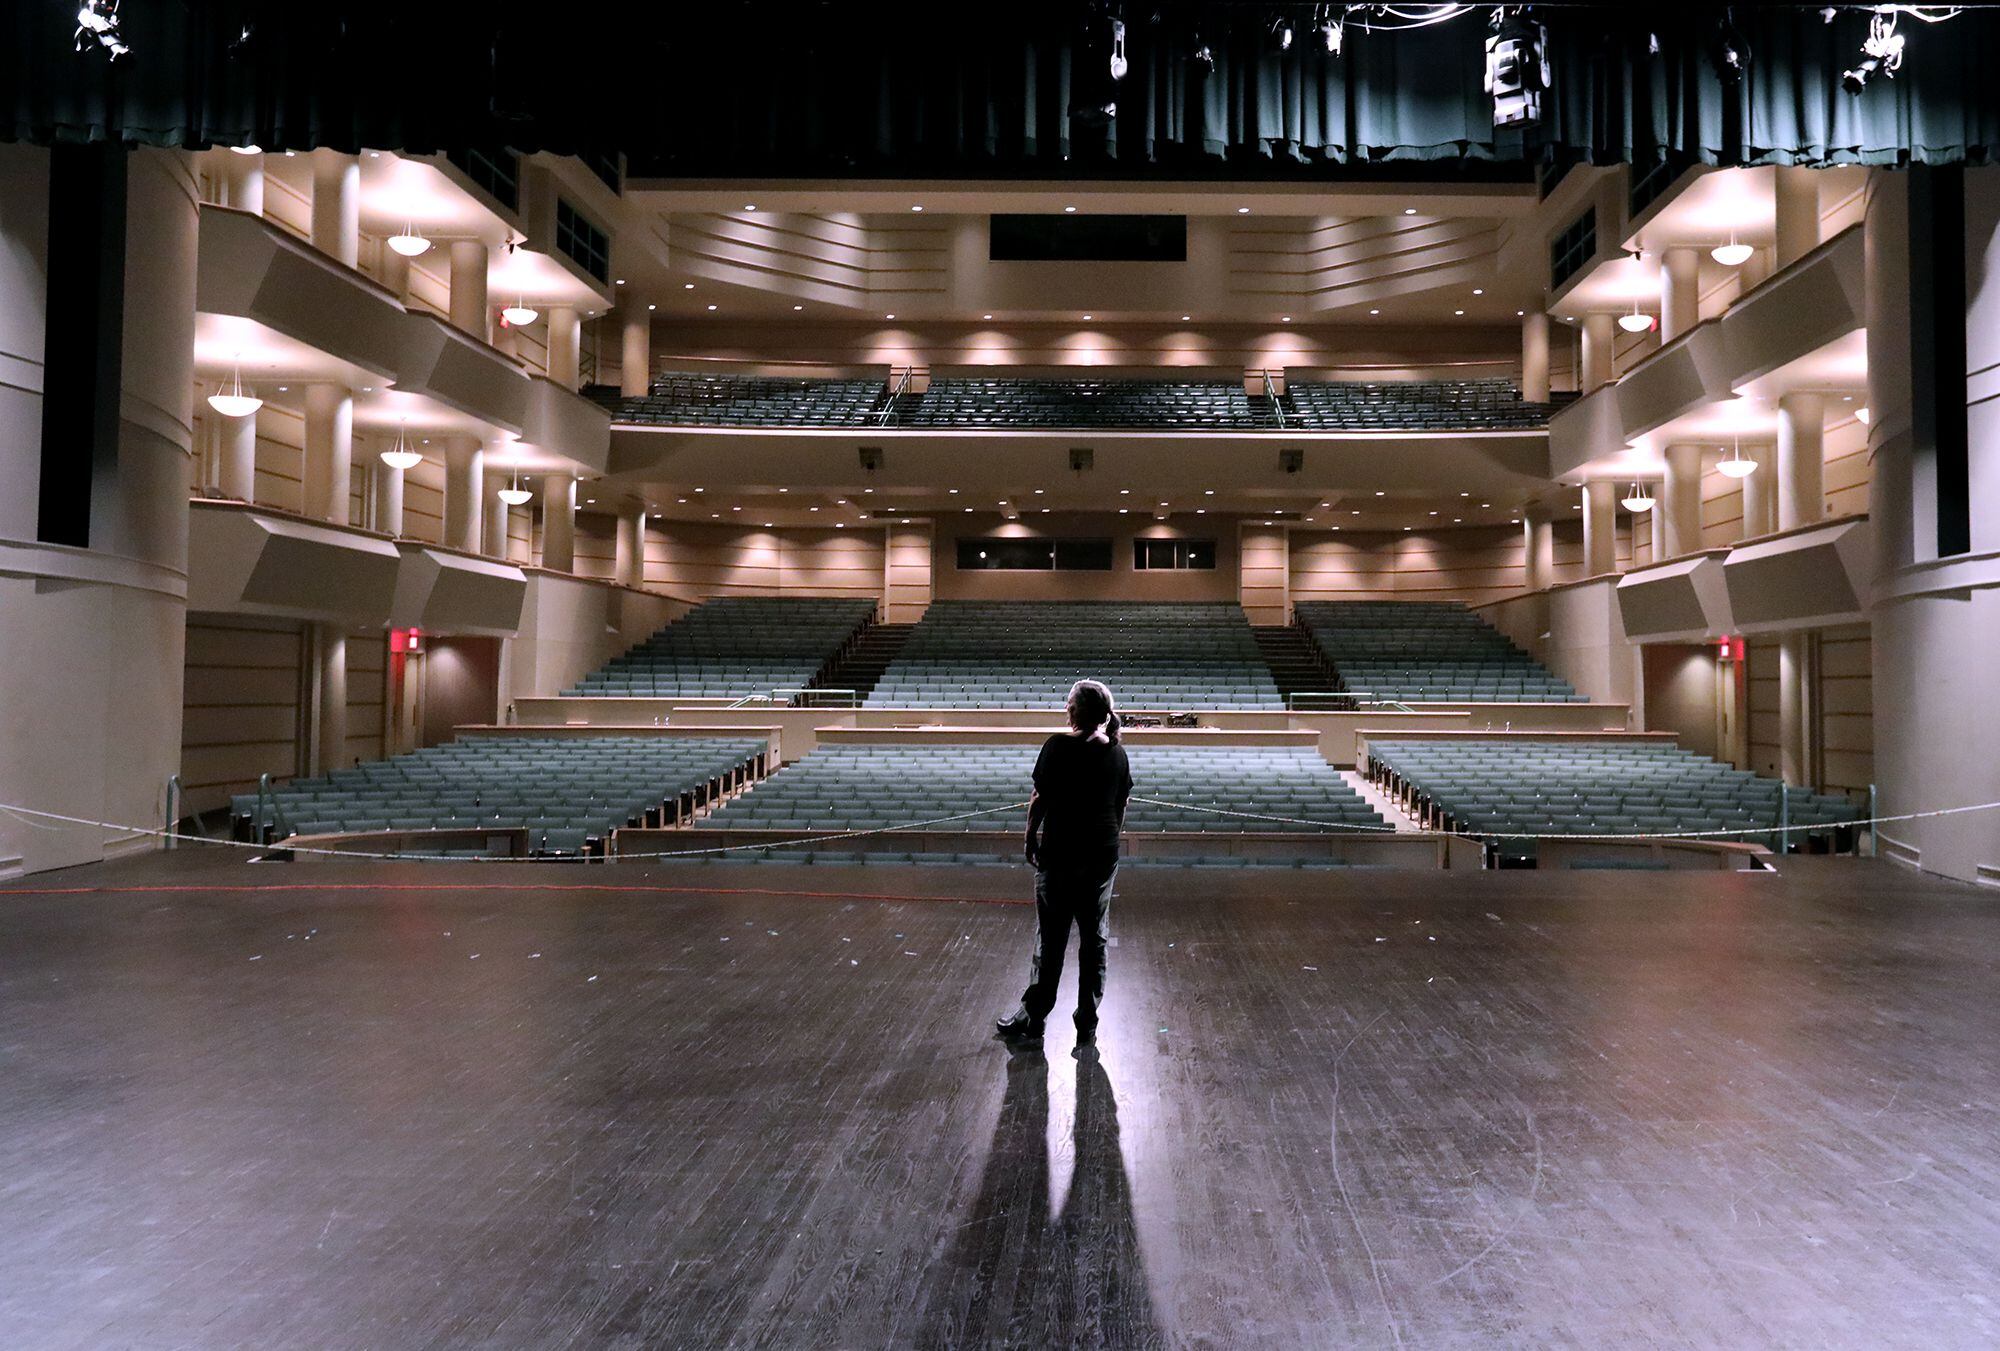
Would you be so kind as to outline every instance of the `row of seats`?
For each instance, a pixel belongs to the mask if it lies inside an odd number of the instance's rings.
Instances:
[[[727,802],[703,820],[704,827],[810,832],[876,830],[1026,802],[1038,746],[832,744],[824,746]],[[1315,835],[1329,830],[1384,831],[1388,825],[1314,749],[1301,747],[1208,748],[1137,746],[1128,749],[1137,796],[1248,814],[1232,816],[1133,801],[1126,816],[1127,831],[1190,834],[1290,833]],[[923,827],[933,832],[1024,831],[1025,805],[1001,812]],[[833,848],[866,848],[865,842]]]
[[[634,697],[741,697],[805,687],[873,616],[876,602],[866,599],[746,598],[722,598],[702,604],[589,675],[565,693],[581,696]]]
[[[1428,824],[1498,837],[1525,837],[1548,834],[1679,834],[1773,829],[1784,815],[1790,825],[1830,827],[1855,821],[1862,813],[1844,798],[1784,788],[1784,784],[1659,741],[1456,740],[1371,739],[1368,748],[1369,776],[1397,795]]]
[[[1527,403],[1507,380],[1292,382],[1278,399],[1248,393],[1240,381],[1006,376],[935,378],[924,392],[892,395],[885,382],[875,378],[776,378],[750,375],[669,373],[656,377],[647,395],[627,398],[607,386],[588,391],[620,421],[640,424],[692,426],[987,428],[1227,430],[1519,430],[1544,428],[1556,404]]]
[[[1295,618],[1337,673],[1339,689],[1364,693],[1377,700],[1407,702],[1588,702],[1582,695],[1461,604],[1445,602],[1332,601],[1298,603]]]
[[[1046,707],[1060,702],[1075,679],[1089,677],[1107,681],[1122,706],[1134,708],[1272,709],[1283,703],[1241,606],[1226,603],[1016,602],[938,601],[929,606],[869,696],[869,707]]]
[[[708,786],[752,776],[767,748],[764,741],[750,738],[476,737],[290,782],[261,799],[254,793],[231,798],[237,835],[253,839],[358,832],[528,828],[533,852],[569,854],[688,795],[706,801]]]

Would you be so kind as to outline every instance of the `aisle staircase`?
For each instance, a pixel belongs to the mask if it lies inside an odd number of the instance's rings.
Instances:
[[[1324,693],[1339,689],[1338,678],[1308,634],[1298,626],[1265,626],[1253,628],[1253,635],[1259,651],[1288,707],[1294,694],[1300,692]]]
[[[862,630],[846,650],[833,659],[813,683],[818,688],[855,691],[857,703],[864,703],[916,625],[876,623]]]

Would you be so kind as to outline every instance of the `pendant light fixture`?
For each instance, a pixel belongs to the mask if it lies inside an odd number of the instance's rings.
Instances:
[[[1636,514],[1650,511],[1655,504],[1649,490],[1640,482],[1635,479],[1629,492],[1622,500],[1622,504],[1627,510]]]
[[[1711,249],[1711,257],[1719,264],[1732,267],[1740,266],[1752,256],[1754,250],[1751,245],[1738,242],[1732,229],[1729,242]]]
[[[518,481],[518,473],[510,478],[510,486],[499,490],[496,495],[501,502],[511,507],[527,504],[531,497],[530,491],[520,487]]]
[[[225,417],[238,418],[253,415],[262,405],[262,399],[245,392],[240,377],[240,353],[233,368],[231,386],[226,390],[219,388],[217,393],[208,396],[207,402],[217,412]]]
[[[415,467],[422,461],[422,455],[406,446],[405,426],[400,425],[394,446],[379,453],[381,461],[390,468],[401,471],[406,471]]]
[[[1744,458],[1741,453],[1740,438],[1736,440],[1732,457],[1717,464],[1717,471],[1729,478],[1739,480],[1749,477],[1758,467],[1755,461]]]
[[[402,256],[412,258],[422,255],[432,247],[430,241],[415,230],[413,223],[407,222],[404,232],[389,237],[386,241],[391,249]]]
[[[521,328],[533,323],[540,315],[536,309],[526,306],[524,299],[517,294],[517,305],[501,310],[502,318],[510,325],[516,328]]]
[[[1635,298],[1632,313],[1619,316],[1617,322],[1620,328],[1631,333],[1641,333],[1651,331],[1657,323],[1653,316],[1642,313],[1639,307],[1639,301]]]

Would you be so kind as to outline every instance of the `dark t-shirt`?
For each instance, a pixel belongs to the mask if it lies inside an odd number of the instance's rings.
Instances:
[[[1040,850],[1043,867],[1107,867],[1116,862],[1123,815],[1132,787],[1128,757],[1122,744],[1097,742],[1081,736],[1058,733],[1044,742],[1033,773],[1033,784],[1045,810]]]

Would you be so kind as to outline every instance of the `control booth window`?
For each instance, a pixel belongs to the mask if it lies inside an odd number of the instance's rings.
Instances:
[[[1140,538],[1134,540],[1134,566],[1136,570],[1213,570],[1216,565],[1216,542],[1211,539],[1164,539]]]
[[[962,538],[957,541],[957,566],[959,570],[1110,571],[1112,566],[1112,541],[1104,538],[1064,539],[1007,537],[1003,538]]]

